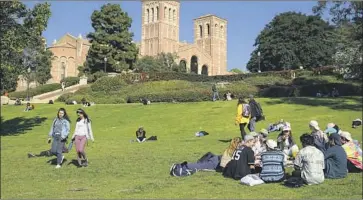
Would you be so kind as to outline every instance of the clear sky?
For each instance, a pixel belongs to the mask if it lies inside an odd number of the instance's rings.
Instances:
[[[275,15],[283,12],[292,11],[301,12],[307,14],[312,14],[311,8],[318,2],[314,1],[181,1],[180,24],[180,41],[193,42],[193,19],[206,14],[214,14],[224,19],[228,20],[227,41],[227,62],[228,69],[237,68],[245,71],[247,63],[254,48],[253,46],[255,39],[262,29],[272,20]],[[86,2],[76,1],[51,1],[51,10],[52,14],[47,29],[43,34],[47,41],[48,45],[52,44],[53,40],[58,39],[65,34],[69,33],[75,36],[82,34],[84,38],[85,35],[93,30],[91,23],[90,16],[95,9],[99,10],[103,4],[108,3],[107,1],[90,1]],[[119,3],[124,11],[126,11],[133,20],[131,30],[134,34],[134,41],[141,41],[141,1],[110,1],[109,3]],[[25,2],[27,5],[32,7],[37,2]]]

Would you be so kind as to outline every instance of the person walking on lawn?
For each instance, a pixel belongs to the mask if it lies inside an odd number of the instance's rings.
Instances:
[[[213,97],[213,101],[216,101],[218,97],[218,101],[220,99],[219,96],[219,95],[216,84],[215,82],[212,87]]]
[[[92,140],[94,143],[94,139],[91,125],[91,121],[88,116],[83,109],[79,109],[76,111],[78,116],[75,131],[72,137],[72,141],[74,141],[76,146],[77,158],[78,163],[80,167],[84,166],[84,167],[88,166],[88,160],[86,156],[85,150],[85,145],[87,141],[88,140]],[[82,157],[85,161],[82,165]]]
[[[263,111],[259,103],[255,101],[253,95],[249,95],[249,104],[251,111],[251,117],[249,121],[248,128],[250,132],[256,131],[255,130],[255,125],[257,121],[263,120],[264,116],[263,115]]]
[[[54,120],[51,127],[49,134],[48,143],[50,143],[53,137],[53,139],[52,146],[50,151],[52,155],[56,155],[57,157],[57,163],[56,168],[60,168],[62,163],[64,159],[64,157],[62,154],[64,145],[68,137],[70,129],[70,121],[66,111],[63,107],[58,110],[57,116]]]
[[[235,125],[239,125],[240,129],[241,135],[242,140],[244,140],[246,135],[245,127],[249,121],[250,117],[250,107],[249,105],[243,97],[241,97],[238,99],[237,110],[237,114],[235,120]]]

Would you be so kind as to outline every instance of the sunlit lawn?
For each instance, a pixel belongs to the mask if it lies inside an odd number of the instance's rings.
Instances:
[[[27,152],[38,153],[51,147],[46,142],[49,129],[59,107],[66,107],[72,120],[72,134],[74,129],[76,117],[75,110],[81,106],[66,106],[62,104],[48,105],[36,105],[36,110],[29,112],[23,112],[24,107],[8,106],[2,107],[1,144],[1,198],[78,198],[217,198],[221,199],[230,198],[261,199],[274,198],[285,199],[289,198],[362,199],[362,174],[349,174],[348,178],[337,180],[326,180],[323,184],[295,189],[287,188],[279,184],[267,184],[251,187],[241,185],[238,181],[223,178],[221,174],[214,172],[198,172],[192,176],[180,178],[169,176],[170,165],[185,161],[193,162],[209,151],[220,155],[229,144],[220,142],[240,135],[238,127],[234,125],[236,101],[231,102],[211,102],[172,104],[154,104],[147,106],[137,104],[109,105],[98,105],[85,109],[92,119],[95,138],[95,143],[90,142],[86,148],[89,158],[89,168],[78,168],[70,162],[75,156],[75,150],[65,155],[67,160],[60,169],[46,162],[56,157],[27,158]],[[352,120],[362,117],[361,98],[317,99],[299,99],[257,99],[262,104],[267,120],[257,124],[257,129],[264,128],[270,123],[283,119],[291,122],[294,138],[298,141],[301,134],[308,131],[308,122],[313,119],[318,120],[322,128],[329,122],[335,122],[343,129],[352,133],[353,138],[362,140],[362,128],[351,129]],[[135,137],[135,131],[140,125],[144,126],[148,136],[157,135],[159,140],[142,144],[129,142]],[[207,137],[195,138],[195,131],[204,130],[210,133]],[[276,139],[277,133],[273,133],[268,137]]]

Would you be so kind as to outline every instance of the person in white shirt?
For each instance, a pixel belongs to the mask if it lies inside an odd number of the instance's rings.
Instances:
[[[303,148],[299,152],[296,157],[294,162],[295,170],[291,175],[302,178],[306,184],[310,185],[317,184],[324,182],[324,171],[325,166],[324,155],[321,151],[314,146],[314,139],[312,135],[308,134],[303,134],[300,138]]]
[[[75,131],[72,137],[72,141],[74,141],[76,146],[77,158],[78,163],[80,167],[83,166],[88,166],[88,160],[86,156],[85,150],[85,145],[87,141],[88,140],[92,140],[94,143],[94,139],[92,130],[91,126],[91,122],[87,114],[86,114],[84,110],[78,108],[77,113],[78,117],[76,125]],[[82,164],[82,158],[86,161]]]

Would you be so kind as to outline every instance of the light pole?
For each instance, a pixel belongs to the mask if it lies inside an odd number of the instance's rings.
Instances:
[[[104,61],[104,71],[106,74],[106,68],[107,58],[105,56]]]
[[[260,65],[260,58],[261,54],[259,50],[257,54],[258,56],[258,72],[260,73],[261,72]]]
[[[27,101],[31,100],[29,98],[29,92],[30,78],[31,69],[32,68],[28,67],[27,72],[28,72],[27,83]]]

